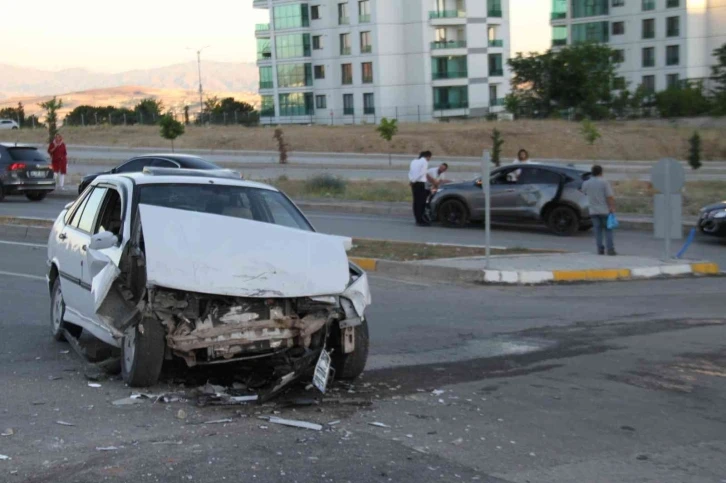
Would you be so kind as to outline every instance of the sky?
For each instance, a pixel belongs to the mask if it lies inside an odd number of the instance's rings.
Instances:
[[[205,0],[201,2],[182,2],[178,0],[123,0],[117,3],[98,0],[0,0],[4,19],[25,19],[18,22],[3,22],[3,37],[7,40],[0,47],[0,63],[50,70],[82,68],[100,72],[115,72],[164,66],[196,59],[195,50],[208,45],[201,55],[208,60],[231,62],[255,62],[254,24],[267,22],[266,11],[252,9],[252,0]],[[550,39],[549,22],[550,0],[510,0],[513,52],[547,49]],[[109,10],[108,4],[116,4],[115,8]]]

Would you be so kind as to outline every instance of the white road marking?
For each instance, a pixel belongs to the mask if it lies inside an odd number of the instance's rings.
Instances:
[[[38,248],[47,248],[47,244],[39,244],[23,242],[17,242],[0,240],[0,244],[18,246],[22,246]]]
[[[46,278],[43,276],[32,275],[28,274],[16,273],[12,272],[0,271],[0,276],[11,276],[33,280],[42,281],[46,281]]]
[[[404,284],[416,286],[426,287],[430,287],[433,285],[422,283],[414,282],[398,279],[390,278],[378,275],[375,275],[371,273],[367,273],[368,277],[375,280],[375,279]]]

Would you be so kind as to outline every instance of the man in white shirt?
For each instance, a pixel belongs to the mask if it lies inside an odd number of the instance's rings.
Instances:
[[[446,181],[441,177],[448,169],[448,163],[443,163],[436,167],[428,169],[428,174],[432,181],[427,181],[427,190],[432,191],[436,189]]]
[[[426,203],[428,196],[428,192],[426,188],[426,181],[435,182],[430,176],[428,172],[428,163],[432,157],[432,153],[428,151],[421,152],[419,157],[411,162],[408,176],[412,191],[413,201],[413,210],[417,226],[426,226],[428,225],[424,218]]]
[[[530,164],[531,162],[530,157],[528,151],[524,149],[520,149],[518,153],[517,157],[512,164]],[[517,170],[510,173],[508,177],[511,182],[516,182],[521,174],[521,170]]]

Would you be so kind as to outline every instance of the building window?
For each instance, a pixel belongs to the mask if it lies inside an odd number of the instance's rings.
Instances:
[[[666,46],[666,66],[676,66],[680,64],[680,48],[678,45]]]
[[[489,72],[489,77],[499,77],[504,75],[503,67],[503,59],[502,54],[489,54],[488,58]]]
[[[314,68],[314,75],[315,79],[324,79],[325,77],[325,66],[323,65],[316,65]]]
[[[353,115],[354,113],[354,101],[353,94],[344,94],[343,97],[344,115]]]
[[[646,68],[647,67],[655,67],[655,48],[653,47],[642,48],[642,67]]]
[[[578,18],[608,15],[609,13],[609,0],[572,0],[572,18]]]
[[[347,34],[340,34],[340,55],[350,55],[351,53],[351,47],[350,34],[346,33]]]
[[[259,89],[273,89],[273,73],[272,66],[263,66],[259,68]]]
[[[310,7],[310,15],[311,19],[316,20],[320,19],[321,18],[320,13],[320,7],[319,5],[315,5]]]
[[[680,7],[680,0],[667,0],[666,4],[666,8],[676,8]]]
[[[342,77],[341,81],[343,85],[350,85],[353,83],[353,79],[352,64],[341,64],[341,71]]]
[[[553,0],[552,5],[551,20],[563,20],[567,18],[568,6],[568,0]]]
[[[323,46],[322,45],[322,36],[318,35],[312,37],[312,45],[314,50],[322,50]]]
[[[501,0],[487,0],[488,5],[488,9],[487,13],[488,17],[501,18],[503,14],[502,9]],[[459,11],[465,10],[463,8],[459,8]]]
[[[621,7],[625,6],[625,0],[612,0],[612,7]]]
[[[311,42],[309,34],[292,34],[290,35],[281,35],[276,37],[276,49],[277,59],[281,59],[301,57],[309,57],[311,54]]]
[[[610,27],[609,22],[606,21],[602,22],[595,22],[572,25],[572,43],[574,44],[586,42],[592,42],[605,43],[609,41],[609,31]]]
[[[257,60],[271,60],[272,56],[271,55],[271,42],[269,38],[258,38],[257,41]]]
[[[358,13],[359,23],[370,23],[371,19],[370,0],[363,0],[358,2]]]
[[[467,60],[467,56],[450,56],[448,57],[436,57],[432,59],[432,76],[433,80],[447,79],[464,78],[468,77]],[[501,57],[501,54],[493,54],[489,56],[498,55]]]
[[[292,4],[290,5],[282,5],[274,7],[273,13],[274,25],[276,30],[290,29],[295,28],[309,27],[309,21],[308,4]]]
[[[434,87],[434,110],[460,109],[464,109],[468,108],[468,86],[457,86],[453,87]]]
[[[363,93],[364,114],[370,115],[375,114],[375,110],[374,93]]]
[[[327,97],[324,95],[317,95],[315,98],[316,109],[326,109],[327,107]]]
[[[338,21],[339,25],[346,25],[350,23],[349,15],[348,10],[348,3],[338,3]]]
[[[362,72],[362,84],[368,84],[373,83],[373,62],[366,62],[361,64]]]
[[[666,80],[667,88],[669,89],[678,88],[680,85],[680,78],[679,74],[669,74],[666,76]]]
[[[625,33],[625,22],[621,21],[617,22],[613,22],[612,25],[612,34],[613,36],[620,35],[624,35]]]
[[[261,100],[260,117],[272,117],[275,115],[275,111],[274,96],[270,95],[261,95]]]
[[[642,39],[651,39],[655,38],[655,19],[644,19],[642,22]]]
[[[616,63],[621,64],[625,62],[625,51],[621,49],[617,50],[614,50],[612,59],[614,63]]]
[[[666,20],[666,24],[667,37],[676,37],[680,36],[680,17],[677,16],[673,17],[668,17]]]
[[[313,114],[313,93],[286,93],[279,95],[279,102],[280,116],[309,116]]]
[[[498,86],[496,85],[490,85],[489,88],[489,102],[490,106],[496,106],[500,104],[498,97]]]
[[[568,26],[555,26],[552,30],[552,46],[555,47],[562,46],[566,46],[568,42]]]
[[[370,32],[366,31],[360,33],[360,43],[361,53],[371,53],[372,51],[371,36]]]
[[[614,78],[613,83],[613,89],[616,90],[622,90],[626,89],[626,82],[625,77],[619,76]]]
[[[655,10],[655,0],[642,0],[642,10],[645,11],[650,11]]]
[[[277,66],[278,86],[280,88],[286,88],[310,86],[313,84],[312,73],[312,64],[307,63],[303,64],[280,64]]]
[[[651,94],[655,92],[655,76],[652,75],[642,76],[642,85],[645,92]]]

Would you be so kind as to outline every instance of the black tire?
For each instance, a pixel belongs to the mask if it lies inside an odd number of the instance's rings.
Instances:
[[[36,202],[44,200],[47,196],[47,192],[37,191],[30,191],[25,193],[25,195],[28,200]]]
[[[50,326],[52,335],[56,341],[66,341],[64,330],[76,339],[79,338],[82,332],[82,327],[64,321],[65,307],[65,303],[63,297],[59,277],[54,280],[51,294],[50,315]]]
[[[165,350],[165,329],[159,321],[148,318],[143,320],[138,324],[127,329],[122,342],[122,375],[125,382],[132,387],[145,387],[152,386],[157,383],[162,368]]]
[[[367,361],[369,349],[369,336],[367,320],[363,319],[362,324],[354,328],[355,347],[354,351],[348,354],[343,353],[340,340],[340,332],[336,331],[338,339],[335,343],[335,349],[332,355],[332,366],[335,370],[335,378],[343,380],[353,380],[360,376],[364,370]]]
[[[580,223],[579,218],[575,210],[569,206],[559,205],[553,208],[548,212],[546,221],[547,225],[553,233],[559,236],[573,236],[579,229]]]
[[[469,216],[468,211],[463,202],[455,199],[451,199],[443,202],[438,210],[438,220],[447,227],[463,227],[467,225],[469,220]]]
[[[4,200],[5,196],[5,192],[2,184],[0,182],[0,202],[2,202]]]

